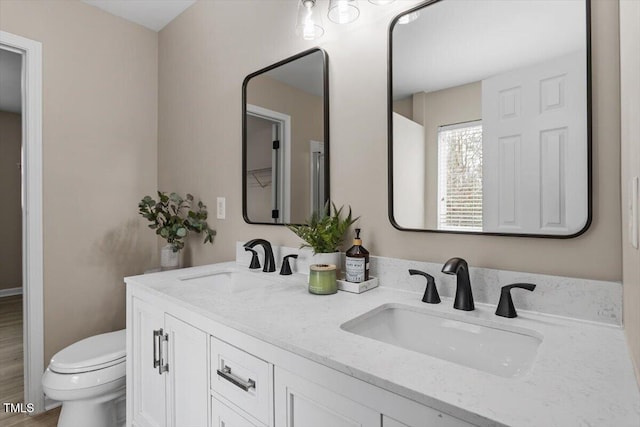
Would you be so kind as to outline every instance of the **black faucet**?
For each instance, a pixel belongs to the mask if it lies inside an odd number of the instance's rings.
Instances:
[[[271,245],[267,240],[261,239],[254,239],[247,242],[243,245],[246,248],[253,248],[257,245],[262,245],[265,253],[264,267],[263,270],[265,272],[273,272],[276,270],[274,257],[273,252]]]
[[[459,310],[470,311],[475,310],[472,292],[470,284],[468,265],[464,259],[460,258],[450,258],[444,265],[442,269],[443,273],[457,276],[457,285],[454,303],[454,308]]]
[[[427,284],[422,300],[422,302],[433,304],[437,304],[441,302],[436,286],[434,277],[424,272],[417,270],[413,269],[409,269],[409,275],[419,275],[423,276],[427,280]]]
[[[280,273],[280,275],[291,275],[292,273],[291,267],[289,261],[290,258],[297,259],[299,255],[295,254],[291,254],[284,257],[282,263]]]
[[[513,288],[518,288],[525,289],[529,291],[533,291],[536,286],[535,284],[521,283],[517,283],[501,287],[501,293],[498,305],[495,314],[502,317],[513,318],[517,317],[517,313],[511,296],[510,291]]]

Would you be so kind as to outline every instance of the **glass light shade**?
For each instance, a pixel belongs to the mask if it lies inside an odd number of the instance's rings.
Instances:
[[[369,0],[369,2],[375,5],[387,5],[392,3],[396,0]]]
[[[359,16],[360,12],[357,4],[357,0],[330,0],[329,7],[328,16],[331,21],[340,24],[347,24],[355,21]]]
[[[317,8],[315,8],[316,0],[300,0],[298,7],[298,11],[296,25],[296,34],[306,40],[314,40],[319,38],[324,34],[324,30],[321,16]]]
[[[411,22],[416,20],[419,16],[419,11],[415,11],[405,15],[398,19],[398,24],[407,24]]]

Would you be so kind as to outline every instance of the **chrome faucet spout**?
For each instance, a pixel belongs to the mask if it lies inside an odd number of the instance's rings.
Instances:
[[[263,271],[266,272],[272,272],[276,271],[275,261],[271,244],[267,240],[263,239],[252,239],[244,244],[243,247],[251,249],[260,244],[263,247],[265,254],[264,266]]]
[[[475,309],[469,275],[469,270],[467,262],[461,258],[450,258],[444,265],[442,269],[443,273],[457,276],[457,284],[454,304],[454,308],[457,309],[467,311],[471,311]]]

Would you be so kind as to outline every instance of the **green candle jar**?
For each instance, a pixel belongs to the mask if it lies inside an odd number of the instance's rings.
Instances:
[[[336,269],[336,265],[330,264],[310,264],[309,285],[309,292],[313,294],[324,295],[334,294],[337,292]]]

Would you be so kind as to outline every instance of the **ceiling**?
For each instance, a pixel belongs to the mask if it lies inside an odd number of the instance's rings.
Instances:
[[[21,87],[22,55],[4,49],[0,49],[0,111],[16,113],[21,113],[21,104],[22,98]]]
[[[579,51],[585,52],[586,40],[586,18],[584,1],[568,0],[485,0],[458,0],[439,2],[421,9],[419,18],[407,25],[397,24],[393,30],[393,81],[394,99],[401,99],[422,91],[430,92],[481,80],[494,75]]]
[[[118,16],[130,21],[144,26],[154,31],[159,31],[196,1],[197,0],[81,0],[85,3],[99,8],[114,15]]]

